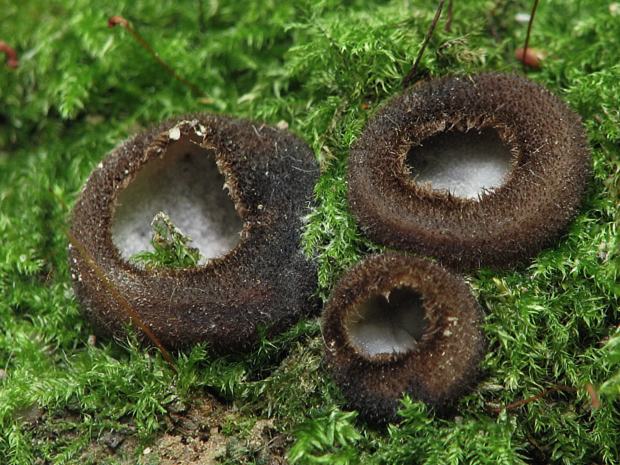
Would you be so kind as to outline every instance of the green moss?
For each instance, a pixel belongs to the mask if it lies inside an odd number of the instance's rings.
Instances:
[[[152,228],[152,240],[149,242],[154,249],[141,252],[132,256],[130,260],[143,264],[147,269],[167,267],[172,268],[189,268],[197,266],[201,258],[198,249],[188,245],[193,240],[189,237],[184,235],[182,232],[165,213],[161,212],[156,215],[151,224]]]
[[[214,394],[235,416],[235,425],[222,430],[228,435],[245,435],[258,418],[271,418],[283,439],[281,452],[297,463],[564,463],[569,464],[620,463],[620,361],[618,337],[620,294],[620,143],[619,88],[620,25],[617,5],[596,0],[540,2],[531,43],[548,54],[541,70],[530,72],[530,78],[550,88],[582,115],[593,152],[593,176],[581,213],[559,244],[541,253],[528,267],[502,272],[480,270],[467,277],[487,313],[485,328],[491,345],[477,390],[461,402],[453,415],[440,419],[421,406],[405,401],[403,424],[377,430],[348,413],[324,366],[318,321],[303,322],[274,341],[262,340],[251,354],[216,357],[200,346],[179,354],[177,377],[155,351],[136,346],[132,340],[87,342],[91,331],[73,297],[66,262],[64,227],[69,215],[60,202],[72,206],[90,172],[121,139],[170,116],[194,112],[213,112],[277,123],[284,120],[312,146],[324,169],[315,190],[317,205],[308,218],[305,249],[319,260],[320,296],[326,299],[338,277],[352,264],[377,247],[362,237],[347,207],[345,177],[348,151],[375,110],[401,89],[437,7],[424,1],[297,0],[289,2],[112,1],[102,10],[85,0],[5,4],[1,38],[18,50],[21,66],[14,71],[0,63],[0,370],[0,424],[0,455],[6,463],[80,463],[104,431],[122,431],[138,440],[137,453],[167,431],[170,404],[178,399],[189,403],[206,393]],[[526,26],[515,19],[518,13],[529,13],[530,2],[455,1],[451,31],[445,31],[442,17],[414,80],[484,70],[519,72],[512,53],[524,41]],[[123,28],[108,29],[107,18],[122,14],[174,70],[206,92],[203,99],[165,73]],[[576,391],[559,391],[497,415],[486,407],[504,406],[565,384]],[[249,452],[220,458],[220,463],[259,463],[258,455]],[[585,383],[591,383],[600,395],[600,406],[594,410]],[[108,450],[104,461],[113,462],[133,458]],[[39,411],[36,421],[24,419],[24,412]],[[203,4],[204,29],[197,10]]]

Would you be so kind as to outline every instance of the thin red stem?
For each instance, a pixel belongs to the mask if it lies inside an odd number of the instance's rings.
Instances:
[[[66,203],[55,193],[51,187],[48,187],[48,190],[50,193],[60,205],[62,207],[64,211],[68,213],[70,210]]]
[[[170,365],[175,374],[178,373],[175,367],[175,363],[170,355],[161,343],[147,326],[143,324],[139,317],[131,307],[125,298],[116,289],[112,282],[108,279],[94,262],[85,249],[70,231],[64,230],[65,234],[73,246],[75,247],[108,290],[127,312],[135,323],[151,340],[159,349],[166,360]]]
[[[131,33],[134,37],[144,48],[148,50],[151,54],[167,72],[177,80],[192,89],[196,93],[201,96],[205,95],[199,88],[174,72],[159,56],[130,26],[127,20],[119,16],[112,16],[108,21],[108,27],[114,27],[117,25],[121,26]]]
[[[587,391],[591,399],[591,407],[592,409],[596,409],[600,407],[601,403],[595,388],[594,387],[591,383],[586,383],[585,388]]]
[[[499,413],[503,410],[510,410],[519,407],[528,403],[557,391],[573,392],[577,389],[564,385],[555,388],[549,389],[543,392],[529,398],[514,402],[504,407],[487,407],[487,409],[495,413]]]
[[[538,0],[535,0],[528,25],[527,33],[525,43],[523,49],[523,55],[524,59],[522,61],[522,69],[525,74],[527,67],[525,57],[527,56],[527,52],[529,43],[531,30],[533,23],[538,3]]]
[[[450,32],[452,18],[453,6],[453,0],[450,0],[447,15],[447,20],[446,24],[445,29],[446,32]]]
[[[440,16],[445,0],[441,0],[436,13],[433,21],[425,39],[421,49],[415,62],[412,68],[408,74],[403,82],[402,86],[403,88],[407,87],[411,79],[415,73],[420,62],[425,49],[428,44],[433,33],[436,25]]]

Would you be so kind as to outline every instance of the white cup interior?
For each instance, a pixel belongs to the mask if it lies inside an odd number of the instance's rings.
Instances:
[[[410,178],[420,183],[430,183],[433,189],[447,189],[456,197],[476,199],[486,190],[499,187],[505,175],[510,170],[513,158],[510,147],[504,144],[494,128],[485,128],[481,130],[471,130],[467,132],[462,132],[456,129],[436,134],[422,141],[421,145],[411,147],[408,152],[406,162],[410,169]]]
[[[402,286],[392,289],[387,296],[375,294],[358,307],[347,323],[347,329],[351,342],[370,356],[386,353],[403,353],[415,347],[428,326],[429,322],[425,317],[426,312],[421,296],[409,286]]]
[[[159,212],[164,212],[183,233],[194,240],[188,245],[198,248],[202,256],[208,259],[222,256],[231,250],[239,243],[243,222],[236,211],[234,203],[224,188],[225,178],[216,165],[215,151],[199,146],[197,136],[182,135],[179,140],[171,143],[161,158],[152,159],[138,172],[134,180],[120,192],[112,226],[113,240],[124,258],[128,259],[135,254],[152,248],[149,242],[152,238],[151,222]]]

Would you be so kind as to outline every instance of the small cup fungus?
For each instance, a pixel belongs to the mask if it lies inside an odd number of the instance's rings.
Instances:
[[[337,283],[323,313],[322,326],[326,357],[334,380],[349,404],[369,420],[377,422],[395,421],[400,398],[405,394],[430,406],[442,408],[467,391],[478,375],[480,363],[487,348],[481,326],[484,314],[464,281],[441,266],[428,260],[397,253],[387,253],[370,257],[359,263]]]

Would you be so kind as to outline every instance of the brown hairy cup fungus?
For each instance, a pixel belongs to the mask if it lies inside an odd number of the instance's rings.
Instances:
[[[554,242],[576,215],[589,177],[590,154],[580,119],[568,106],[541,86],[521,77],[505,74],[484,73],[466,77],[449,77],[427,82],[394,98],[370,121],[351,153],[348,173],[349,205],[364,233],[372,240],[385,246],[435,258],[447,265],[463,270],[484,267],[505,268],[524,262]]]
[[[430,260],[394,253],[373,256],[359,263],[337,283],[323,313],[322,328],[326,349],[326,357],[334,380],[350,405],[371,421],[395,421],[400,398],[405,394],[430,406],[444,408],[469,389],[477,377],[486,346],[482,329],[483,313],[463,279]]]
[[[302,222],[311,202],[318,169],[313,152],[301,139],[286,131],[262,124],[220,116],[197,115],[170,121],[136,136],[119,146],[94,170],[74,208],[71,233],[82,247],[70,246],[68,252],[75,292],[87,316],[96,328],[114,336],[121,335],[131,320],[115,293],[120,294],[139,318],[165,346],[174,348],[207,341],[213,351],[249,350],[263,326],[271,335],[287,328],[302,316],[318,310],[318,300],[312,297],[317,285],[316,265],[305,257],[300,244]],[[154,268],[141,266],[128,259],[132,254],[147,247],[151,221],[162,210],[184,231],[194,238],[194,243],[209,260],[191,268]],[[93,268],[97,268],[114,288],[110,289]]]

